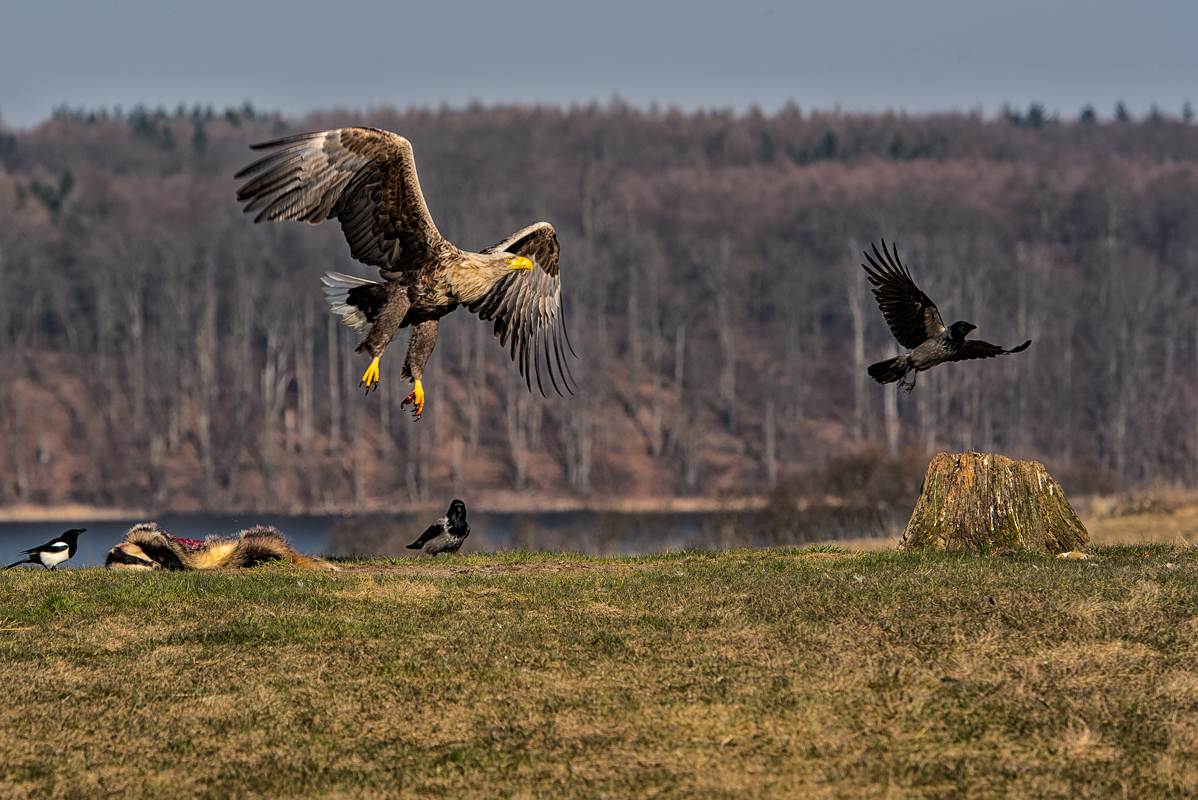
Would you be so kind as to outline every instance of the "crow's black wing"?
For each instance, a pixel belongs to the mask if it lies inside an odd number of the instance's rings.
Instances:
[[[888,249],[883,239],[881,254],[876,245],[872,245],[874,256],[865,253],[869,265],[863,264],[871,283],[875,286],[873,292],[892,332],[900,344],[909,350],[913,350],[928,339],[944,333],[946,329],[936,305],[914,282],[909,272],[899,259],[896,245]]]
[[[994,357],[1023,351],[1030,345],[1031,339],[1018,346],[1008,350],[1001,347],[984,341],[974,340],[968,340],[946,361],[959,361]]]
[[[445,532],[448,525],[448,518],[442,517],[434,523],[412,544],[407,546],[406,549],[422,549],[425,544]]]

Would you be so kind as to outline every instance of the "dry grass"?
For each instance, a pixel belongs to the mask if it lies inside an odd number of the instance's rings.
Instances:
[[[1155,545],[1100,549],[1096,560],[783,550],[688,553],[634,560],[512,554],[362,565],[333,575],[267,567],[234,574],[114,574],[96,569],[0,572],[0,673],[9,701],[0,712],[0,797],[428,797],[738,797],[1183,796],[1198,794],[1198,552]]]
[[[1164,511],[1156,513],[1147,513],[1112,516],[1097,514],[1084,522],[1095,544],[1133,543],[1168,543],[1185,547],[1198,545],[1198,505],[1189,505],[1173,508],[1161,501]]]

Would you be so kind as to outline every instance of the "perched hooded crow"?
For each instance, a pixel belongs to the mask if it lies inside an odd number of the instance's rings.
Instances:
[[[22,551],[26,558],[9,565],[4,569],[8,569],[24,563],[39,564],[49,569],[54,570],[58,564],[65,562],[75,555],[77,551],[77,538],[87,529],[72,529],[66,531],[60,536],[41,546]]]
[[[883,239],[881,254],[876,245],[872,246],[874,257],[865,252],[869,265],[863,264],[882,312],[893,334],[900,344],[912,352],[870,365],[868,374],[881,384],[897,382],[909,393],[914,387],[917,373],[945,362],[992,357],[1024,351],[1030,344],[1031,340],[1009,350],[983,341],[965,339],[966,335],[977,327],[968,322],[958,321],[946,328],[936,306],[928,296],[917,287],[906,267],[900,262],[895,245],[889,251]]]
[[[427,554],[433,555],[444,552],[448,553],[457,552],[470,531],[466,518],[466,506],[461,500],[455,499],[451,504],[446,515],[435,522],[412,544],[407,546],[407,549],[423,550]]]

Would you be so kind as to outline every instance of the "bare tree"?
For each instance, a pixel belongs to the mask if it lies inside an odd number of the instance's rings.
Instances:
[[[866,443],[994,450],[1063,462],[1094,461],[1126,481],[1190,481],[1198,472],[1198,338],[1191,320],[1198,283],[1198,127],[1168,123],[1027,128],[962,116],[647,114],[631,108],[530,109],[508,108],[319,115],[293,122],[244,112],[201,119],[150,110],[126,117],[58,118],[14,137],[0,174],[0,446],[0,502],[92,502],[167,509],[400,507],[451,491],[536,486],[539,493],[599,496],[757,488]],[[552,220],[562,243],[562,277],[579,386],[576,398],[542,400],[517,384],[510,361],[492,342],[491,329],[463,310],[446,319],[441,350],[430,363],[426,414],[419,424],[398,408],[409,388],[393,364],[377,394],[359,395],[355,336],[325,311],[317,280],[322,269],[354,269],[338,226],[252,226],[229,195],[228,176],[247,157],[246,142],[348,122],[381,125],[408,135],[420,153],[423,186],[443,232],[481,247],[530,217]],[[898,240],[944,311],[1036,342],[1018,358],[947,366],[902,399],[868,381],[864,369],[886,332],[857,268],[857,249],[880,234]],[[821,145],[830,124],[843,148]],[[758,149],[767,127],[773,150]],[[60,181],[69,162],[74,188]],[[853,251],[845,283],[845,242]]]

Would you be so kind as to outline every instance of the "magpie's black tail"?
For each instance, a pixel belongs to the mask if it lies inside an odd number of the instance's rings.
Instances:
[[[886,384],[897,382],[903,379],[909,370],[908,361],[908,355],[904,354],[872,365],[868,367],[868,374],[879,383]]]
[[[36,563],[32,557],[30,557],[20,561],[12,563],[4,567],[5,570],[10,569],[16,566],[27,563]]]

